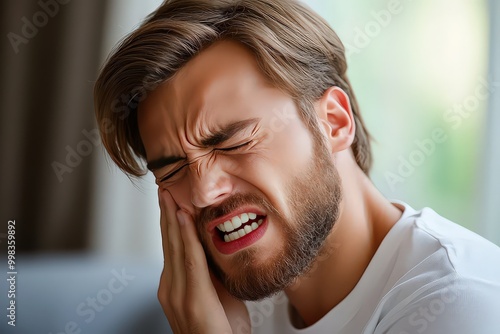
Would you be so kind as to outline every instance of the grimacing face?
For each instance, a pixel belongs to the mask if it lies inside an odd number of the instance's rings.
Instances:
[[[192,215],[211,270],[233,296],[244,300],[257,300],[282,290],[307,271],[318,254],[337,219],[342,195],[339,177],[325,143],[315,138],[302,120],[295,105],[289,96],[266,81],[253,56],[246,48],[235,42],[221,41],[213,45],[188,62],[172,79],[156,88],[139,106],[138,121],[141,138],[147,153],[147,157],[160,188],[168,190],[179,208]]]

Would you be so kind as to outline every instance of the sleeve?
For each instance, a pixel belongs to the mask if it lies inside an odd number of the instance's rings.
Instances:
[[[424,333],[433,334],[449,333],[458,334],[487,334],[500,333],[500,284],[496,282],[475,280],[461,280],[453,284],[424,294],[412,301],[379,324],[375,333],[394,334],[420,334]]]

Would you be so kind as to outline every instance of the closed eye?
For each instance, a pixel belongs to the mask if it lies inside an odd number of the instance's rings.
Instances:
[[[166,181],[171,178],[176,174],[179,172],[185,167],[189,165],[189,163],[185,163],[187,164],[184,164],[175,170],[171,172],[159,180],[160,184],[161,183],[165,181]]]
[[[219,151],[223,151],[227,152],[230,151],[234,151],[244,147],[250,144],[253,141],[249,141],[239,145],[235,146],[226,148],[218,148],[214,150]]]
[[[158,181],[161,183],[165,181],[166,181],[174,176],[179,172],[185,167],[191,164],[192,162],[190,163],[186,163],[182,165],[173,171],[163,177]],[[253,142],[249,141],[242,144],[236,146],[225,148],[217,148],[213,150],[216,151],[221,151],[226,152],[235,151],[246,146],[247,146]]]

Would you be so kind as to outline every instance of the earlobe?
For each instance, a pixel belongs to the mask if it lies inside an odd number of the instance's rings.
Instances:
[[[343,90],[338,87],[330,87],[324,94],[318,102],[317,106],[319,119],[326,133],[327,139],[331,146],[332,153],[341,151],[349,148],[354,140],[355,132],[355,123],[348,95]]]

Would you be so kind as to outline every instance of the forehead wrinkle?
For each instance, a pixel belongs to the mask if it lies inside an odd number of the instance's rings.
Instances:
[[[180,140],[182,135],[182,128],[178,125],[183,123],[185,118],[183,115],[181,103],[182,99],[180,90],[176,82],[177,78],[175,74],[174,76],[160,85],[164,90],[162,94],[162,108],[165,114],[165,119],[162,120],[167,123],[165,130],[166,132],[166,141],[163,145],[162,150],[163,155],[167,155],[167,153],[174,153],[171,155],[182,156],[182,152],[178,152],[180,146],[182,149],[182,141]]]
[[[197,94],[194,94],[192,90],[187,90],[183,87],[190,86],[189,77],[186,72],[189,67],[189,62],[185,67],[178,71],[173,80],[172,85],[176,102],[176,131],[182,148],[184,152],[197,146],[196,143],[196,130],[197,126],[196,121],[200,112],[198,107],[199,103],[196,98]]]
[[[177,123],[177,127],[181,127],[185,130],[181,137],[183,150],[189,149],[202,148],[200,140],[217,131],[222,124],[217,124],[214,106],[214,102],[217,107],[217,113],[230,114],[233,110],[228,107],[238,107],[241,99],[236,96],[242,95],[248,100],[247,92],[261,86],[268,87],[269,83],[262,74],[252,54],[241,45],[229,42],[222,42],[204,51],[191,60],[181,68],[171,80],[173,91],[179,110],[177,117],[182,117],[183,123]],[[237,83],[232,79],[242,75],[246,78],[242,83],[240,79]],[[216,47],[226,51],[221,53],[215,50]],[[252,134],[258,131],[259,127],[254,127]],[[219,100],[224,100],[223,106],[219,104]]]
[[[189,144],[191,148],[203,148],[201,140],[210,134],[213,127],[212,123],[215,123],[209,121],[209,109],[205,103],[201,108],[195,107],[190,109],[194,109],[192,113],[187,111],[188,114],[185,126],[186,135],[186,139]]]
[[[217,71],[216,66],[210,66],[207,70],[207,66],[204,63],[208,60],[206,50],[191,60],[178,72],[178,75],[175,79],[177,84],[175,85],[179,95],[181,95],[185,106],[183,111],[185,116],[185,120],[186,138],[191,147],[202,147],[199,139],[208,135],[212,129],[214,121],[210,122],[210,116],[213,116],[213,103],[212,99],[220,97],[218,92],[225,90],[219,87],[223,71]],[[184,88],[189,87],[189,89]]]
[[[169,81],[165,81],[148,94],[147,98],[139,103],[137,115],[141,138],[147,147],[146,158],[149,160],[164,156],[171,151],[179,147],[176,141],[177,137],[176,134],[177,130],[175,125],[178,121],[177,108],[174,92],[171,88]]]

